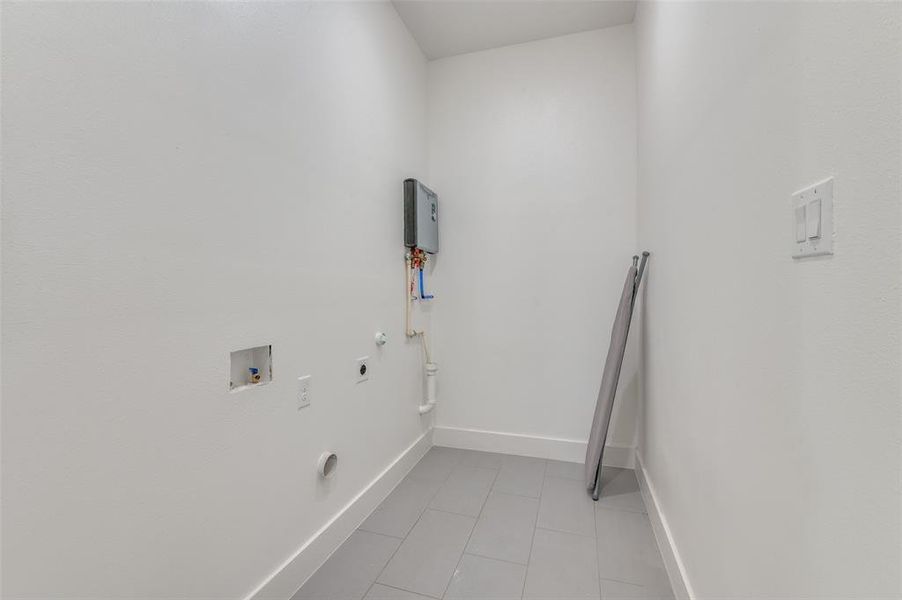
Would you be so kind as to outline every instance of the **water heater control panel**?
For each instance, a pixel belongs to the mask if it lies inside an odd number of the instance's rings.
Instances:
[[[433,191],[417,180],[408,178],[404,183],[404,244],[410,248],[418,248],[430,254],[436,254],[439,250],[438,223],[438,197]]]

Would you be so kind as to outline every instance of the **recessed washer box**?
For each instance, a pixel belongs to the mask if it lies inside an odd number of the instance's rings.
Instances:
[[[268,384],[272,381],[272,354],[271,345],[265,345],[231,352],[230,359],[231,366],[229,388],[232,392]]]

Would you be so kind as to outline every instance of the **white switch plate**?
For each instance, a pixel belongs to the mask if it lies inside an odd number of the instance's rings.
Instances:
[[[310,405],[311,399],[311,375],[298,377],[297,400],[298,411]]]
[[[357,373],[356,382],[359,383],[369,380],[369,368],[368,363],[369,357],[365,355],[364,357],[358,358],[356,362]]]
[[[833,187],[834,179],[831,177],[792,194],[792,207],[793,258],[802,258],[811,256],[828,255],[833,255]],[[815,224],[809,222],[807,216],[815,213],[817,201],[820,201],[820,217],[819,236],[811,238]],[[806,229],[806,235],[801,242],[797,240],[800,236],[799,227],[799,208],[806,213],[805,225]]]

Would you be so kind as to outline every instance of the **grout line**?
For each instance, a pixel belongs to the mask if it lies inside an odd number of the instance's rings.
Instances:
[[[477,516],[477,522],[481,517],[488,499],[492,492],[496,481],[500,472],[500,469],[496,471],[491,483],[488,488],[485,498],[484,498]]]
[[[576,533],[572,531],[561,530],[548,527],[536,526],[536,529],[539,529],[556,533],[559,533],[576,536],[576,537],[589,538],[590,536],[587,534]],[[591,539],[597,539],[597,535],[592,535]]]
[[[499,490],[495,490],[493,486],[492,491],[503,494],[505,494],[522,498],[527,498],[535,500],[540,500],[541,494],[538,496],[532,496],[505,491]]]
[[[393,538],[391,539],[402,540],[406,538],[382,532],[373,531],[366,529],[361,526],[354,530],[356,532],[358,531],[375,535],[380,535],[386,537]]]
[[[445,586],[443,591],[442,596],[446,594],[454,575],[459,569],[464,555],[467,554],[466,550],[482,515],[483,510],[488,498],[491,493],[500,470],[500,468],[495,474],[481,505],[479,512],[476,517],[473,525],[466,541],[462,552],[455,567],[455,569]]]
[[[445,509],[435,508],[427,505],[426,510],[431,510],[437,512],[441,512],[447,514],[464,517],[478,521],[479,517],[478,515],[475,516],[471,514],[460,513]]]
[[[435,508],[431,506],[427,506],[425,510],[433,510],[436,512],[442,512],[448,515],[454,515],[460,517],[465,517],[469,519],[474,519],[479,520],[479,515],[483,514],[482,513],[481,509],[478,515],[469,515],[465,513],[461,513],[455,512],[446,508]]]
[[[602,600],[603,591],[602,590],[600,572],[600,556],[598,546],[598,538],[597,507],[597,503],[593,498],[592,507],[594,540],[593,544],[595,552],[595,559],[594,564],[596,571],[596,575],[595,579],[598,591],[598,598]]]
[[[595,506],[599,509],[604,510],[611,510],[619,512],[626,512],[634,514],[638,514],[648,516],[647,511],[643,511],[630,509],[621,507],[610,506],[606,505],[601,505],[596,502]]]
[[[362,533],[384,537],[395,540],[403,540],[404,538],[397,536],[384,533],[371,531],[359,528],[356,528],[353,533]]]
[[[524,563],[520,563],[515,561],[508,560],[476,553],[468,551],[465,551],[464,554],[476,557],[502,562],[513,565],[522,566],[526,567],[528,565]]]
[[[591,537],[597,538],[596,524],[595,502],[591,501],[589,494],[585,491],[582,483],[579,483],[579,487],[583,490],[587,502],[589,502],[588,509],[592,512],[593,526],[591,529]],[[584,537],[589,537],[589,534],[583,533],[579,531],[568,530],[544,526],[540,526],[540,528],[561,533],[569,533]],[[565,482],[565,485],[570,485],[576,480],[546,475],[545,482],[546,483],[550,480],[558,482]],[[543,485],[543,494],[544,492],[544,483]]]
[[[540,496],[536,497],[537,496],[527,496],[510,492],[505,491],[497,490],[493,487],[490,492],[491,493],[498,494],[506,496],[510,496],[518,498],[521,498],[538,501],[540,498]]]
[[[535,499],[540,499],[542,494],[542,488],[544,484],[545,474],[547,471],[547,459],[538,458],[534,460],[539,460],[543,461],[543,469],[542,482],[538,496],[534,496],[507,491],[501,490],[495,490],[493,482],[492,491],[496,491],[500,493],[521,497]],[[502,469],[500,467],[498,470],[498,475],[500,475]],[[533,457],[526,457],[529,458],[535,458]],[[497,482],[497,476],[496,479]]]
[[[604,578],[598,577],[602,581],[611,581],[615,582],[634,586],[643,588],[647,588],[646,584],[638,583],[632,581],[627,581],[619,579],[615,579],[610,577]]]
[[[376,576],[369,586],[364,596],[368,595],[388,566],[394,558],[409,535],[417,525],[427,509],[424,508],[413,525],[408,532],[407,536],[401,539],[401,543],[399,543],[397,547],[383,567]],[[383,586],[387,584],[379,584]]]
[[[466,459],[463,459],[460,464],[462,466],[474,468],[478,468],[489,469],[499,471],[504,464],[499,464],[499,466],[494,466],[482,464],[470,464],[466,462]],[[479,452],[477,451],[463,450],[466,452]]]
[[[445,483],[453,470],[453,467],[443,481],[437,486],[436,491],[432,494],[411,528],[408,531],[404,538],[401,539],[401,542],[375,578],[368,587],[364,597],[371,591],[373,586],[377,583],[379,579],[409,536],[411,532],[415,529],[418,524],[427,510],[430,510],[429,505]],[[417,463],[411,470],[420,464],[429,451],[427,449],[427,452]],[[404,591],[409,591],[413,593],[420,593],[412,590],[401,590]],[[410,473],[409,471],[408,474],[402,481],[402,482],[409,477]],[[392,586],[387,586],[396,589],[402,589]],[[458,462],[455,467],[459,464]],[[385,584],[380,584],[381,585],[387,585]]]
[[[428,598],[432,598],[436,600],[441,600],[441,599],[431,595],[420,592],[416,592],[395,586],[389,585],[390,584],[379,583],[379,585],[404,592],[416,594]],[[372,584],[375,585],[376,583]]]
[[[529,567],[531,560],[532,552],[534,547],[536,531],[538,530],[538,520],[541,509],[541,497],[544,491],[544,484],[547,473],[547,468],[548,464],[547,460],[544,460],[544,466],[542,480],[542,484],[539,497],[539,504],[537,508],[532,540],[529,553],[527,559],[527,568],[522,587],[520,597],[523,600],[525,592],[525,587],[529,573]]]
[[[584,481],[580,478],[568,477],[557,475],[546,475],[546,479],[550,478],[551,479],[563,480],[568,481],[577,481],[581,482]]]

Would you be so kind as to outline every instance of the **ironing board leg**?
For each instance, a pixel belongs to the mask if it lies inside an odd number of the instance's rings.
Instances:
[[[602,468],[600,464],[597,470],[595,485],[592,493],[592,497],[595,502],[599,499],[601,488]]]

